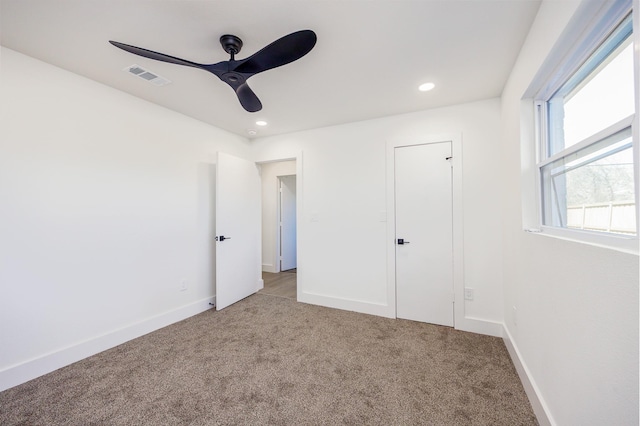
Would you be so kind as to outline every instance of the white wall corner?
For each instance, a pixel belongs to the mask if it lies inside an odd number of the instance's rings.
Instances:
[[[6,368],[0,372],[0,392],[51,372],[139,337],[213,308],[212,304],[215,305],[215,297],[208,297],[197,301],[129,325],[105,334],[80,342],[76,344]]]
[[[503,325],[503,340],[522,383],[538,422],[542,426],[555,426],[556,424],[542,395],[520,353],[506,325]]]

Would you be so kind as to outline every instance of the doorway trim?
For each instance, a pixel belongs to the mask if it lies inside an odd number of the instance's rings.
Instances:
[[[391,316],[397,318],[396,295],[396,247],[395,240],[396,236],[395,197],[395,148],[412,146],[443,142],[451,142],[452,152],[452,221],[453,227],[452,231],[453,245],[453,292],[452,296],[454,303],[454,328],[459,329],[465,329],[464,299],[463,224],[462,173],[462,135],[450,134],[440,134],[402,140],[391,140],[387,142],[386,151],[387,216],[387,300]]]
[[[296,216],[298,219],[302,217],[303,209],[303,151],[298,151],[293,155],[268,155],[258,156],[253,159],[257,165],[287,161],[296,161]],[[301,241],[302,227],[298,226],[296,234],[297,279],[296,288],[296,299],[298,302],[304,289],[304,272],[304,266],[303,247],[301,247]],[[262,262],[262,251],[259,258]],[[260,264],[260,269],[262,272],[262,264]]]

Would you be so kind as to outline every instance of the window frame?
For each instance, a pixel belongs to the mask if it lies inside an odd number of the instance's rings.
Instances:
[[[637,117],[640,113],[637,109],[639,88],[635,87],[635,113],[621,120],[575,144],[554,153],[550,153],[549,110],[549,101],[580,69],[621,25],[630,14],[637,13],[633,9],[630,1],[621,0],[617,2],[596,21],[587,32],[585,37],[569,51],[554,72],[548,75],[533,98],[536,151],[535,163],[537,218],[540,234],[578,242],[590,244],[638,254],[638,245],[640,230],[638,170],[638,138]],[[543,167],[553,162],[594,144],[627,128],[631,128],[634,165],[636,235],[627,235],[554,226],[543,223],[545,205],[542,179]],[[636,34],[640,29],[636,27],[638,18],[632,15],[631,41],[637,50],[638,38]],[[638,63],[634,60],[634,85],[638,85]]]

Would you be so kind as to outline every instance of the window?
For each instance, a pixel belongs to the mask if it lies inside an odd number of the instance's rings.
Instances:
[[[546,89],[550,96],[540,96],[536,103],[539,132],[539,161],[537,165],[540,187],[540,202],[542,227],[570,230],[579,233],[597,233],[614,236],[637,236],[637,217],[635,178],[633,132],[632,128],[637,92],[634,87],[633,26],[631,13],[627,11],[627,15],[617,22],[599,44],[587,54],[587,59],[573,67],[573,72],[554,86],[549,84]]]

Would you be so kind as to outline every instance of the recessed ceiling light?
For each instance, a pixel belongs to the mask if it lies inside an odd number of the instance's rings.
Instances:
[[[259,126],[266,126],[267,124],[267,122],[263,120],[257,120],[255,124]]]
[[[257,131],[253,129],[250,129],[246,132],[251,136],[255,136],[257,133]]]
[[[427,83],[421,84],[418,89],[423,92],[429,91],[433,89],[435,86],[435,84],[431,82],[429,82]]]

